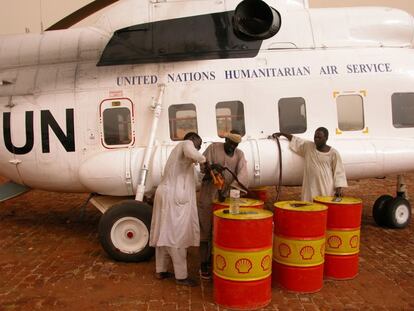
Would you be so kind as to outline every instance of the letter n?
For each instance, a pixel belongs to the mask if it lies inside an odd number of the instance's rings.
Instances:
[[[67,152],[75,152],[75,144],[74,121],[74,109],[66,109],[66,136],[49,110],[41,110],[41,129],[42,145],[42,149],[43,153],[50,153],[50,149],[49,128],[50,127]]]

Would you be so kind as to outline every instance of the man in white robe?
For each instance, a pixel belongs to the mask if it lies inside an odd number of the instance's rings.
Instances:
[[[302,200],[311,202],[315,196],[342,196],[342,188],[347,186],[347,182],[344,168],[341,157],[337,150],[326,144],[329,134],[328,129],[321,127],[315,131],[314,138],[314,142],[308,141],[292,135],[284,133],[276,133],[272,135],[275,137],[285,136],[290,142],[289,146],[292,151],[304,158],[304,170],[302,188]]]
[[[203,167],[201,172],[205,173],[201,186],[198,208],[198,212],[200,221],[200,228],[201,232],[200,239],[200,259],[201,263],[200,270],[200,274],[203,279],[211,279],[211,251],[212,229],[213,210],[212,205],[213,201],[218,198],[218,191],[213,182],[205,167]],[[243,185],[247,186],[248,179],[247,164],[243,151],[237,148],[238,145],[241,141],[241,135],[236,131],[231,131],[226,137],[224,143],[219,142],[213,143],[207,148],[203,154],[209,164],[213,164],[217,166],[226,167],[232,171]],[[238,186],[233,176],[227,171],[223,171],[225,181],[223,189],[221,193],[224,197],[228,196],[229,190]]]
[[[153,208],[153,212],[150,235],[150,245],[156,248],[156,278],[161,279],[172,277],[172,274],[167,271],[171,257],[173,265],[176,283],[180,285],[191,286],[195,286],[196,282],[188,277],[187,266],[187,248],[191,246],[199,246],[200,240],[200,235],[199,220],[197,211],[196,194],[196,183],[194,171],[194,163],[205,163],[205,158],[199,151],[202,141],[200,137],[195,133],[191,132],[184,137],[184,141],[178,144],[171,153],[167,161],[162,179],[156,191]]]

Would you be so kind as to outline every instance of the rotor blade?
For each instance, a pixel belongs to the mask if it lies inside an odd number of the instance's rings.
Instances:
[[[46,29],[46,31],[55,30],[66,29],[95,13],[100,10],[118,1],[119,0],[95,0],[74,12]]]

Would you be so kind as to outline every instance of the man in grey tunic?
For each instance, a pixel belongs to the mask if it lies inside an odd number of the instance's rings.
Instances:
[[[211,255],[212,223],[213,213],[212,204],[215,199],[218,199],[218,191],[213,182],[205,166],[201,169],[205,175],[203,179],[201,187],[198,207],[198,211],[200,222],[200,256],[201,266],[200,273],[202,278],[207,279],[211,277],[210,273]],[[239,132],[232,130],[226,137],[224,143],[213,143],[207,148],[203,154],[206,158],[206,162],[210,164],[216,165],[230,169],[236,175],[238,180],[244,185],[247,186],[248,179],[247,166],[246,160],[243,152],[236,148],[241,141],[241,136]],[[223,173],[225,180],[222,192],[223,197],[228,196],[230,188],[239,188],[234,178],[226,169]]]
[[[276,133],[271,136],[276,137],[285,136],[290,142],[289,146],[292,151],[305,158],[302,190],[302,200],[311,202],[315,196],[342,196],[342,188],[347,186],[347,182],[344,167],[340,155],[337,150],[326,144],[329,134],[328,129],[321,127],[315,131],[314,138],[314,142],[308,141],[292,135],[284,133]]]
[[[150,235],[150,245],[156,248],[156,276],[159,280],[174,276],[167,271],[171,257],[173,265],[177,285],[195,286],[196,282],[188,277],[187,266],[187,248],[191,246],[199,246],[200,238],[199,220],[196,205],[196,185],[194,167],[194,163],[205,163],[205,158],[199,151],[202,141],[196,133],[190,132],[184,137],[184,141],[178,144],[171,153],[167,161],[162,179],[156,191],[153,208],[153,212]]]

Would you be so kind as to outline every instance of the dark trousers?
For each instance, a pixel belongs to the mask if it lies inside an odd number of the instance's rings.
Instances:
[[[202,241],[201,240],[199,249],[200,251],[200,259],[201,267],[204,271],[204,269],[208,269],[211,265],[211,241],[207,242],[206,241]]]

